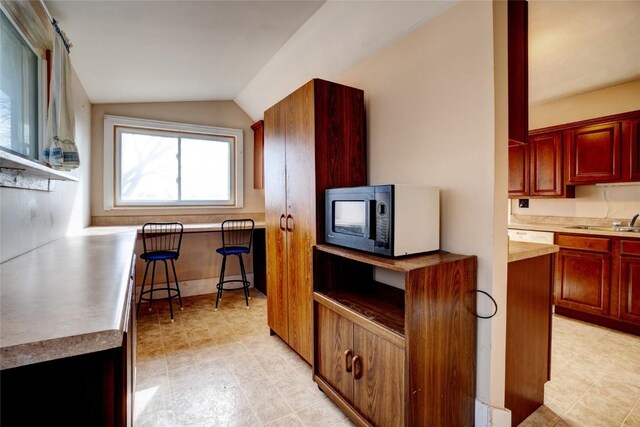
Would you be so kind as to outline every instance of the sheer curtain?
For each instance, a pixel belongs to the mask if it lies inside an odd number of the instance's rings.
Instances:
[[[53,168],[63,170],[71,170],[79,167],[80,161],[75,139],[75,123],[71,80],[72,76],[68,53],[61,38],[54,31],[53,38],[53,47],[50,88],[50,98],[47,119],[46,141],[43,156],[44,160]]]

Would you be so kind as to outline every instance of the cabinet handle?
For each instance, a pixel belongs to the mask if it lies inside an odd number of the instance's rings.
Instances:
[[[285,219],[285,215],[283,214],[281,214],[280,219],[280,227],[281,231],[285,231],[285,228],[283,224],[283,220]]]
[[[288,214],[286,218],[286,227],[287,231],[292,232],[293,230],[293,218],[291,214]],[[289,226],[289,220],[291,220],[291,226]]]
[[[352,372],[352,351],[351,349],[347,349],[344,353],[344,368],[346,372]]]
[[[357,355],[355,356],[354,356],[352,360],[353,372],[353,377],[356,381],[362,377],[362,360],[361,356]]]

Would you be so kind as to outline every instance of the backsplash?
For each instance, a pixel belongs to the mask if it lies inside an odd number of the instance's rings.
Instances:
[[[576,186],[576,194],[574,199],[529,199],[529,208],[518,208],[518,199],[510,200],[510,210],[509,223],[525,223],[529,222],[563,224],[579,224],[583,223],[603,225],[610,225],[612,221],[629,221],[635,214],[640,213],[640,183],[627,185],[593,186]]]

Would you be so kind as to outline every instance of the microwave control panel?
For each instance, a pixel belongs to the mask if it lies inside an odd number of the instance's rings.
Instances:
[[[375,246],[379,248],[389,249],[390,246],[389,241],[389,233],[391,222],[389,205],[390,206],[392,196],[390,192],[380,192],[376,191],[375,197],[376,201],[375,216]]]

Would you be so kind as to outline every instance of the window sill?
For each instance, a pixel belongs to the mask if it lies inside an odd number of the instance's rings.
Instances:
[[[79,178],[63,171],[59,171],[31,160],[0,150],[0,169],[8,169],[15,170],[26,176],[32,177],[36,177],[53,180],[79,182]]]

